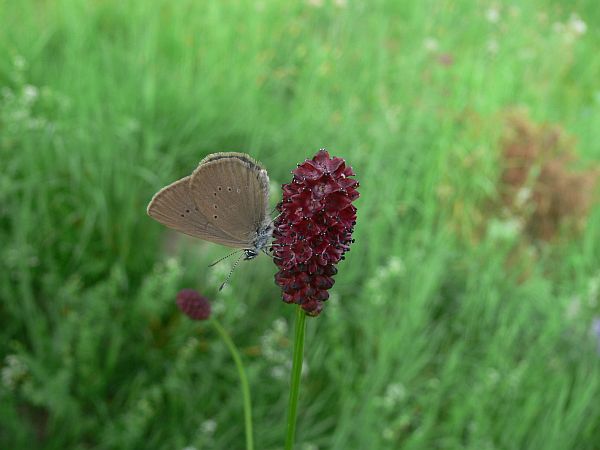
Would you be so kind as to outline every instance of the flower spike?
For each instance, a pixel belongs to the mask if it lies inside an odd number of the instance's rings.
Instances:
[[[282,297],[285,302],[298,304],[311,316],[319,315],[323,307],[323,302],[329,298],[328,290],[334,285],[333,275],[337,273],[336,265],[350,248],[354,227],[356,223],[356,207],[352,204],[359,196],[357,189],[359,185],[355,179],[353,170],[342,158],[332,157],[322,148],[311,160],[307,160],[292,171],[293,177],[291,182],[282,186],[284,198],[277,208],[280,214],[275,221],[273,249],[275,262],[279,269],[275,277],[275,283],[283,289]]]

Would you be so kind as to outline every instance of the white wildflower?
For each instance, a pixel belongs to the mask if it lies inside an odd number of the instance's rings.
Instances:
[[[587,25],[577,14],[573,13],[569,18],[569,20],[565,23],[558,22],[554,23],[552,27],[554,31],[558,34],[562,35],[564,40],[569,43],[574,42],[576,38],[580,37],[587,32]]]
[[[499,22],[500,18],[500,13],[499,9],[495,7],[491,7],[486,11],[485,16],[487,21],[494,24]]]
[[[393,256],[389,258],[387,269],[388,267],[388,273],[391,275],[399,275],[404,273],[406,269],[406,267],[402,259],[397,256]]]
[[[385,302],[385,297],[381,294],[381,290],[380,288],[381,284],[391,279],[396,279],[404,274],[406,270],[404,262],[397,256],[391,256],[388,260],[385,265],[381,266],[375,273],[375,276],[371,277],[367,285],[370,292],[370,299],[373,304],[380,305]]]
[[[273,379],[280,380],[286,380],[288,376],[288,371],[284,366],[280,365],[275,365],[277,366],[273,366],[270,370],[270,374]]]
[[[271,327],[267,329],[260,339],[261,352],[267,360],[275,366],[285,366],[288,362],[288,342],[287,338],[288,330],[288,325],[284,318],[278,318],[272,323]],[[279,378],[280,370],[278,369],[270,374],[275,378]]]
[[[32,103],[38,96],[39,91],[37,87],[28,84],[23,87],[23,99],[24,99],[26,103]]]
[[[438,41],[434,38],[430,37],[428,37],[424,40],[423,44],[425,49],[430,52],[434,52],[438,50],[439,46],[439,45]]]
[[[216,421],[213,419],[208,419],[201,423],[200,428],[200,430],[202,434],[210,437],[214,434],[216,430],[218,425]]]
[[[569,22],[568,24],[570,29],[576,36],[580,36],[586,33],[587,29],[587,24],[576,14],[572,14],[570,17]]]
[[[288,331],[288,326],[287,321],[283,318],[277,318],[273,323],[273,330],[277,333],[281,335],[287,335]]]
[[[304,359],[301,371],[301,377],[305,378],[306,377],[309,375],[310,371],[310,369],[307,361],[305,360]],[[291,371],[291,366],[290,369]]]
[[[28,373],[28,366],[16,355],[12,355],[7,355],[4,362],[5,364],[1,371],[2,384],[9,390],[14,390],[26,376]]]
[[[516,204],[519,206],[523,206],[530,200],[532,193],[531,188],[527,187],[520,188],[516,195]]]
[[[382,402],[383,406],[389,409],[392,409],[405,399],[406,395],[406,389],[402,383],[392,383],[387,386],[384,396],[382,398]]]
[[[494,219],[490,221],[488,228],[488,237],[493,240],[498,241],[511,241],[518,237],[523,227],[523,222],[517,218],[510,218],[505,220],[500,220]]]

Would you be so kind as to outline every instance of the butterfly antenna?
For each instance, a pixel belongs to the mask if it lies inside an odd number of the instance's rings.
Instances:
[[[271,226],[275,221],[282,213],[277,214],[275,217],[271,217],[270,218],[269,226]],[[275,212],[275,208],[272,213],[269,215],[272,216],[273,212]]]
[[[220,262],[241,251],[244,251],[242,250],[237,250],[225,256],[210,264],[208,267],[212,267],[219,263]]]
[[[275,258],[275,256],[269,253],[267,249],[264,248],[260,250],[263,252],[263,253],[271,258]]]
[[[231,269],[225,280],[221,285],[219,289],[219,293],[221,291],[229,280],[237,266],[241,260],[243,255],[239,255],[241,256],[236,260]]]

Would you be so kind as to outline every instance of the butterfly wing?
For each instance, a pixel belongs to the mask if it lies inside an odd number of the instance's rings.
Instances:
[[[148,215],[162,224],[168,227],[191,236],[227,246],[238,248],[244,248],[246,243],[230,235],[213,224],[197,207],[192,198],[190,190],[190,183],[191,177],[187,176],[165,187],[154,195],[147,208]]]
[[[238,240],[246,242],[246,246],[250,245],[256,237],[258,231],[268,220],[268,202],[269,180],[266,170],[248,155],[241,153],[215,153],[203,159],[191,176],[190,188],[192,197],[200,213],[207,217],[216,228]]]

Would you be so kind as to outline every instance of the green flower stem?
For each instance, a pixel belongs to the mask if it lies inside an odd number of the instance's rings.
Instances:
[[[211,321],[213,325],[227,346],[236,365],[241,386],[243,398],[244,419],[245,423],[246,447],[247,450],[254,450],[253,428],[252,423],[251,399],[248,381],[240,355],[235,345],[229,335],[217,320],[213,318]]]
[[[289,399],[287,421],[285,450],[292,450],[295,442],[295,435],[300,382],[303,360],[303,353],[305,333],[306,323],[305,324],[306,314],[299,305],[296,314],[294,343],[293,358],[293,362],[290,385],[290,394]]]

